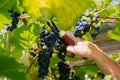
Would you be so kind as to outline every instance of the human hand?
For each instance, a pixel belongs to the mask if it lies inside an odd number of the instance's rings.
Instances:
[[[82,57],[90,58],[90,59],[96,56],[93,55],[95,55],[100,51],[101,51],[96,45],[90,42],[83,39],[74,37],[73,32],[69,31],[65,33],[67,34],[66,35],[70,38],[75,42],[75,45],[68,45],[66,49],[67,49],[68,55],[71,55],[76,54]]]

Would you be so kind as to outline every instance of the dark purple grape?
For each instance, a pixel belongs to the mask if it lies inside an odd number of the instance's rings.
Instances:
[[[8,25],[6,25],[6,30],[10,30],[10,26]]]
[[[13,31],[16,27],[17,29],[17,25],[19,21],[19,19],[18,19],[20,15],[20,13],[16,12],[13,11],[13,10],[9,10],[7,11],[11,13],[12,20],[11,24],[12,22],[12,24],[11,28],[10,26],[8,30]]]

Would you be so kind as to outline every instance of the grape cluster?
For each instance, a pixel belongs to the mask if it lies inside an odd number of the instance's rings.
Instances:
[[[58,64],[58,69],[60,76],[59,75],[59,80],[70,80],[70,69],[69,65],[65,63],[66,51],[66,49],[64,45],[64,42],[60,37],[59,31],[60,32],[58,28],[55,23],[51,20],[52,21],[47,21],[47,26],[43,26],[45,27],[41,28],[40,33],[40,43],[42,50],[39,52],[38,57],[38,73],[39,71],[38,76],[40,78],[44,78],[45,75],[46,77],[49,71],[50,58],[52,57],[53,50],[56,50],[58,56],[61,60]],[[73,77],[73,80],[78,80],[78,78],[77,77]]]
[[[91,32],[91,36],[93,37],[94,35],[94,37],[96,36],[93,34],[97,34],[99,32],[101,25],[101,23],[99,18],[99,14],[96,14],[96,11],[98,10],[91,11],[93,10],[89,10],[84,13],[82,15],[79,22],[76,24],[76,28],[74,34],[75,37],[81,37],[85,34],[87,34],[85,33],[91,30],[94,32]]]
[[[58,52],[57,54],[59,58],[63,61],[65,61],[66,52],[66,48],[64,47],[63,42],[61,39],[59,39],[56,41],[55,48]]]
[[[51,32],[47,30],[44,28],[42,28],[40,32],[40,37],[41,35],[40,40],[41,40],[41,44],[40,44],[42,48],[42,52],[41,50],[38,56],[38,58],[39,72],[38,77],[42,78],[47,75],[49,70],[48,71],[50,60],[50,59],[52,56],[53,50],[53,46],[55,42],[55,38],[56,40],[54,32]]]
[[[64,62],[59,62],[58,65],[58,69],[60,76],[59,75],[59,80],[70,80],[69,75],[70,77],[70,69],[69,65]]]
[[[54,46],[56,42],[59,37],[59,34],[57,30],[59,30],[55,27],[57,26],[51,21],[52,25],[51,26],[50,22],[47,22],[48,27],[49,25],[50,30],[47,29],[47,27],[43,27],[40,31],[40,38],[41,44],[40,44],[42,48],[42,52],[41,50],[38,56],[38,60],[39,72],[38,77],[42,78],[48,74],[49,70],[48,71],[50,60],[50,59],[52,56]]]
[[[45,27],[41,29],[40,34],[41,38],[40,36],[41,44],[41,46],[43,47],[47,46],[45,47],[49,47],[53,46],[57,38],[54,32],[53,31],[49,31],[45,29]]]
[[[12,21],[12,26],[8,26],[7,29],[7,30],[12,31],[16,28],[17,28],[17,25],[19,21],[18,16],[19,18],[20,14],[21,13],[15,12],[12,10],[7,10],[11,13]]]
[[[47,75],[49,71],[48,67],[49,69],[50,57],[53,52],[52,49],[46,49],[48,48],[44,49],[39,53],[38,58],[38,66],[39,64],[38,70],[39,74],[38,75],[39,78],[44,78],[44,76],[48,76]]]

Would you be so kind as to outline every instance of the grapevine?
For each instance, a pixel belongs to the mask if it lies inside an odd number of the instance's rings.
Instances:
[[[49,71],[50,58],[52,58],[52,55],[54,51],[54,48],[57,52],[58,57],[61,59],[61,63],[60,61],[57,66],[58,68],[59,74],[59,78],[57,79],[62,80],[70,80],[70,79],[74,80],[78,80],[81,79],[77,76],[76,75],[72,76],[71,77],[71,72],[70,72],[71,70],[68,64],[67,65],[65,61],[66,53],[66,45],[65,45],[63,40],[60,36],[60,31],[57,26],[53,21],[52,18],[49,22],[48,20],[46,24],[43,28],[40,29],[40,45],[42,49],[39,53],[38,56],[38,76],[39,78],[43,78],[48,75]],[[74,34],[75,37],[81,37],[87,33],[85,32],[91,32],[91,35],[94,39],[98,33],[99,33],[100,29],[102,23],[97,10],[95,9],[94,11],[90,10],[87,11],[82,14],[80,21],[76,24],[76,28]],[[32,53],[31,53],[35,58],[36,55]]]
[[[39,72],[38,77],[42,78],[48,74],[49,70],[48,71],[50,60],[51,56],[52,58],[53,48],[57,50],[59,53],[59,57],[63,59],[63,60],[65,59],[61,57],[63,57],[62,54],[63,50],[65,50],[63,46],[60,46],[62,42],[60,39],[59,30],[58,31],[57,27],[53,21],[51,19],[51,22],[47,21],[47,25],[50,29],[51,30],[47,30],[47,27],[43,27],[40,31],[40,39],[41,43],[40,44],[42,48],[42,49],[39,54],[38,57]]]
[[[93,42],[98,40],[100,32],[100,37],[103,30],[106,29],[104,32],[109,28],[106,28],[106,24],[112,28],[111,25],[116,28],[115,29],[115,33],[113,29],[113,33],[110,37],[115,37],[116,40],[120,40],[118,36],[119,36],[119,26],[120,20],[119,13],[120,15],[120,9],[118,9],[120,4],[118,0],[114,0],[112,1],[117,1],[116,3],[103,1],[103,2],[107,3],[104,7],[108,5],[112,5],[101,10],[93,9],[96,7],[92,7],[92,9],[87,9],[86,11],[82,13],[78,21],[75,21],[75,25],[70,23],[74,22],[75,18],[79,18],[78,17],[82,11],[81,7],[79,7],[81,3],[76,3],[79,1],[66,1],[62,0],[59,5],[56,1],[53,1],[49,2],[49,0],[39,2],[43,5],[40,5],[38,9],[38,3],[36,6],[36,3],[40,1],[38,0],[34,2],[30,5],[28,4],[29,0],[16,0],[12,1],[6,0],[8,1],[1,0],[0,3],[0,37],[0,62],[2,66],[0,66],[0,79],[11,80],[66,80],[87,80],[91,79],[92,80],[105,79],[106,75],[105,75],[101,72],[100,72],[95,63],[91,60],[85,58],[85,59],[74,54],[67,54],[66,47],[69,45],[76,45],[76,43],[69,37],[65,34],[61,36],[61,31],[70,29],[74,32],[72,37],[83,38],[87,39],[90,37],[94,38]],[[53,17],[49,19],[50,16],[54,16],[58,19],[57,21],[60,25],[60,30],[59,28],[55,21]],[[114,59],[118,59],[120,53],[117,53],[119,54],[113,57],[117,57]],[[108,10],[109,11],[105,13],[106,15],[101,14],[99,13],[107,11]],[[92,2],[88,4],[91,4],[93,2],[88,0],[87,2]],[[31,16],[26,16],[26,12]],[[101,6],[97,6],[97,8],[101,8]],[[65,4],[61,6],[64,2],[66,2]],[[89,5],[85,8],[91,7]],[[111,12],[115,10],[114,14]],[[35,14],[39,12],[41,14]],[[117,34],[118,34],[117,36],[113,36]],[[114,8],[112,7],[117,6]],[[112,30],[110,32],[111,34]],[[75,11],[72,10],[74,9]],[[16,75],[11,75],[14,74]],[[23,77],[18,77],[21,76]],[[108,33],[109,34],[109,30]]]
[[[40,45],[42,48],[43,49],[39,52],[38,59],[38,72],[39,72],[38,76],[39,78],[43,78],[48,75],[49,70],[50,58],[51,58],[54,51],[54,49],[57,53],[58,58],[62,59],[61,60],[61,62],[59,62],[57,68],[58,66],[58,70],[60,75],[58,79],[61,80],[71,80],[69,79],[70,77],[70,70],[71,72],[69,65],[65,63],[66,59],[65,61],[66,54],[66,50],[63,39],[61,38],[59,33],[60,31],[57,26],[53,21],[52,19],[51,21],[47,21],[47,26],[44,26],[40,31]],[[72,79],[75,80],[80,80],[78,79]],[[31,54],[34,56],[34,55],[32,52]],[[75,76],[72,78],[76,78]],[[49,30],[47,29],[50,28]]]

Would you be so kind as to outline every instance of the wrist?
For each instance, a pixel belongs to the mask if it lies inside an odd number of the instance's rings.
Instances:
[[[92,45],[95,45],[91,47],[94,48],[90,50],[92,50],[91,53],[92,51],[91,56],[90,58],[93,60],[97,60],[96,59],[98,60],[100,58],[101,59],[105,54],[99,47],[94,44]]]

